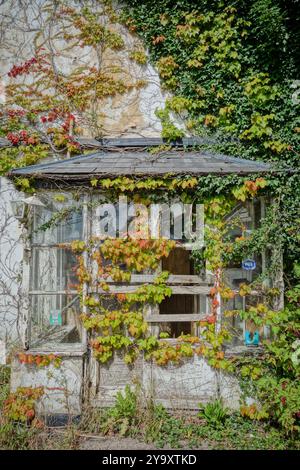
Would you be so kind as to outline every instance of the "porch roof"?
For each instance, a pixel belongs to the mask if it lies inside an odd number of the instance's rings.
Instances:
[[[124,144],[118,145],[104,146],[96,152],[53,162],[29,166],[12,170],[9,176],[33,176],[39,179],[87,180],[92,176],[104,177],[131,176],[164,175],[168,174],[185,175],[206,175],[211,174],[220,175],[232,173],[242,175],[254,173],[265,173],[273,170],[270,164],[220,154],[215,154],[204,151],[196,151],[177,146],[167,151],[162,151],[156,154],[150,153],[146,148],[139,145],[131,146],[126,138],[127,148]]]

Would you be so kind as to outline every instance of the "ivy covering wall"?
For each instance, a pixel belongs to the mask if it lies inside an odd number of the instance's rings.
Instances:
[[[187,132],[193,135],[212,137],[217,141],[202,146],[207,149],[245,158],[267,161],[284,170],[271,180],[273,193],[280,198],[280,216],[272,228],[277,241],[281,241],[285,251],[286,272],[291,272],[290,267],[299,257],[299,203],[300,199],[299,170],[300,147],[299,142],[300,122],[299,103],[293,96],[296,86],[294,82],[300,78],[299,39],[300,6],[298,1],[285,2],[277,0],[223,1],[175,1],[164,0],[159,2],[128,0],[124,21],[131,31],[140,35],[149,51],[151,60],[158,68],[164,88],[173,94],[167,101],[165,109],[159,111],[163,126],[162,135],[167,138],[178,138],[183,133],[175,127],[170,116],[177,114],[185,120]],[[209,178],[202,182],[203,191],[218,193],[226,191],[228,180],[234,181],[234,176],[217,181]],[[286,167],[296,172],[285,172]]]

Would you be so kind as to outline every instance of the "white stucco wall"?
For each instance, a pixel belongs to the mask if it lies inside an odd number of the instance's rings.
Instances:
[[[37,402],[37,412],[42,415],[55,414],[68,414],[77,415],[81,413],[82,407],[83,379],[84,381],[83,368],[83,363],[84,359],[82,353],[71,357],[63,357],[60,367],[56,368],[51,364],[48,366],[39,368],[35,365],[21,364],[17,358],[12,361],[11,391],[15,391],[19,387],[44,387],[44,394],[41,399]]]
[[[113,29],[120,34],[124,42],[124,47],[120,50],[105,49],[100,60],[93,48],[88,46],[81,47],[75,46],[70,48],[70,43],[63,40],[63,32],[72,33],[65,20],[59,16],[53,21],[49,19],[49,4],[53,10],[53,1],[41,0],[37,2],[26,0],[19,2],[12,0],[6,0],[0,4],[0,88],[1,101],[5,93],[5,85],[30,82],[30,77],[23,75],[14,79],[9,77],[8,73],[14,64],[20,65],[35,55],[35,45],[40,46],[47,53],[51,51],[56,70],[63,72],[66,76],[77,68],[99,67],[104,70],[114,66],[118,66],[121,71],[114,73],[114,77],[120,79],[126,83],[133,86],[130,91],[92,103],[92,108],[98,119],[97,125],[101,128],[104,137],[134,136],[159,137],[161,129],[160,121],[155,114],[155,110],[164,106],[166,95],[161,89],[158,73],[149,63],[142,65],[131,59],[130,55],[133,50],[143,50],[143,46],[139,38],[122,25],[114,24]],[[84,135],[94,137],[95,130],[91,130],[90,117],[89,122],[81,121],[81,125]],[[97,12],[101,7],[101,3],[88,0],[83,3]],[[78,8],[78,2],[67,0],[64,5]],[[139,81],[146,82],[144,87],[134,87]],[[180,128],[182,123],[177,123]]]
[[[11,182],[5,178],[1,177],[0,180],[0,339],[6,342],[8,346],[12,345],[18,340],[19,332],[18,316],[20,305],[20,289],[22,274],[22,267],[23,249],[21,239],[21,229],[19,224],[13,215],[10,201],[22,197],[15,189]]]

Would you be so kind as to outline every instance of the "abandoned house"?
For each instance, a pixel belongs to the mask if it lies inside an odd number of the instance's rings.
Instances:
[[[238,174],[245,175],[269,173],[270,166],[263,163],[193,150],[194,141],[187,139],[166,152],[151,154],[146,148],[161,145],[161,138],[138,139],[109,139],[98,143],[99,149],[91,154],[83,155],[66,160],[40,164],[14,170],[10,173],[10,177],[34,177],[36,194],[24,200],[15,201],[15,215],[21,219],[25,208],[30,219],[29,236],[25,237],[23,279],[22,289],[26,300],[22,306],[22,332],[24,349],[33,354],[45,354],[54,353],[63,359],[60,367],[35,368],[14,359],[12,370],[12,387],[45,385],[47,392],[40,402],[40,411],[47,414],[81,414],[82,406],[87,402],[94,406],[108,406],[113,403],[116,392],[124,389],[126,384],[139,383],[144,391],[166,406],[172,408],[195,409],[199,404],[221,396],[228,407],[235,408],[239,405],[240,390],[236,379],[209,366],[204,358],[195,356],[178,364],[172,364],[162,367],[140,356],[133,365],[127,365],[116,353],[112,359],[103,365],[93,358],[86,332],[79,320],[80,304],[74,270],[76,259],[72,252],[62,245],[76,240],[87,241],[89,237],[98,235],[99,218],[95,209],[100,196],[105,196],[105,191],[97,187],[91,188],[90,181],[95,176],[98,180],[123,176],[163,176],[168,174],[197,176]],[[152,333],[156,335],[163,331],[168,331],[171,343],[180,334],[197,334],[198,323],[209,311],[208,295],[211,287],[211,280],[208,272],[196,273],[188,246],[181,240],[166,258],[161,261],[161,269],[169,271],[170,275],[167,281],[173,293],[159,305],[149,305],[145,311],[145,317]],[[254,253],[251,270],[241,265],[234,265],[226,270],[229,284],[236,290],[241,282],[249,283],[264,270],[268,261],[268,253]],[[260,220],[264,217],[265,205],[263,198],[258,198],[236,207],[234,214],[238,213],[249,231],[258,225]],[[143,284],[152,282],[154,277],[151,273],[133,275],[129,284],[110,281],[111,292],[125,293],[133,291]],[[245,346],[245,322],[239,321],[234,326],[239,332],[238,338],[226,348],[226,354],[239,354],[246,350],[256,354],[257,349]],[[53,225],[46,226],[53,215],[65,207],[73,207],[71,215]],[[231,301],[233,309],[243,308],[245,298],[237,295]],[[52,196],[58,193],[64,195],[64,203]],[[74,198],[77,188],[81,188],[79,199]],[[223,321],[221,304],[219,321]],[[259,333],[267,336],[267,330]]]

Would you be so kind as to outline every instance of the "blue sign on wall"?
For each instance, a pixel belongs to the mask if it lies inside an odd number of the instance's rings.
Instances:
[[[248,346],[252,345],[253,346],[258,346],[259,344],[259,332],[257,331],[254,332],[251,339],[251,334],[250,332],[246,330],[245,333],[245,344]]]
[[[256,264],[255,260],[251,259],[245,259],[247,260],[242,261],[242,268],[245,270],[254,270],[256,268]]]

